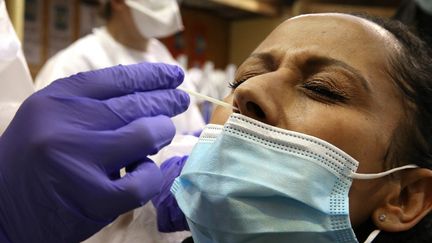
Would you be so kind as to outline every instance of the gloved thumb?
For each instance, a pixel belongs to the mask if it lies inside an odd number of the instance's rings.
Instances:
[[[162,174],[158,166],[154,162],[149,159],[137,163],[137,164],[134,170],[130,171],[124,176],[112,182],[113,183],[112,187],[113,189],[111,201],[111,209],[106,213],[111,213],[114,217],[143,205],[160,192],[162,184]]]

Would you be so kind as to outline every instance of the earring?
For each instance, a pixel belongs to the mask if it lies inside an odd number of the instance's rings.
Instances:
[[[382,222],[384,222],[386,219],[386,214],[381,214],[380,216],[379,214],[378,220]]]

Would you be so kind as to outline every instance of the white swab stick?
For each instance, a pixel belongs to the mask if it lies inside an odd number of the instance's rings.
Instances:
[[[208,101],[217,105],[218,105],[229,108],[230,109],[237,110],[239,109],[230,104],[226,102],[210,97],[199,93],[191,90],[180,87],[177,87],[177,89],[181,90],[189,94],[197,97]]]

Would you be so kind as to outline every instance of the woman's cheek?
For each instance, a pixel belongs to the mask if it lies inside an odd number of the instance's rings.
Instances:
[[[228,118],[233,112],[232,110],[221,106],[216,106],[212,114],[210,121],[211,124],[217,124],[224,125]],[[232,104],[232,95],[228,95],[224,100],[226,102]]]

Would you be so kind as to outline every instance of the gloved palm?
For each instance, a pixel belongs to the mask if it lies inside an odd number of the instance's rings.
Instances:
[[[143,204],[159,192],[162,181],[161,173],[156,165],[145,156],[156,153],[174,137],[175,129],[169,117],[179,114],[187,108],[189,101],[188,95],[175,89],[182,81],[184,75],[178,67],[161,64],[151,64],[145,63],[128,66],[119,66],[96,71],[81,73],[57,81],[43,90],[34,94],[24,102],[10,125],[0,139],[0,235],[2,230],[12,242],[77,242],[85,239],[113,220],[120,214]],[[119,179],[118,172],[124,165],[133,168],[127,175]]]

